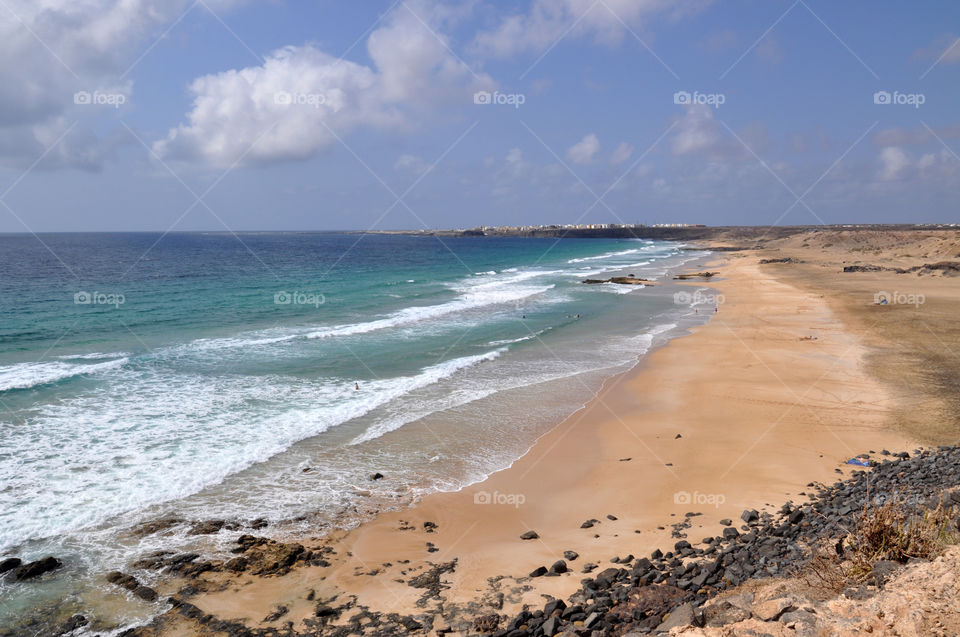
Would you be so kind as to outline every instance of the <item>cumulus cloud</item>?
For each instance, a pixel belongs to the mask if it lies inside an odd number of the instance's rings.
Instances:
[[[592,36],[599,42],[613,43],[622,38],[627,28],[642,28],[650,17],[657,15],[675,18],[694,13],[708,4],[712,0],[608,0],[598,3],[593,0],[530,0],[527,10],[504,17],[494,28],[478,33],[473,47],[480,53],[498,57],[507,57],[519,52],[542,52],[562,38]]]
[[[877,180],[888,182],[917,178],[927,178],[932,179],[943,178],[953,181],[960,172],[960,163],[948,150],[943,149],[935,153],[925,153],[914,159],[902,148],[895,146],[882,148],[878,156],[880,168],[877,174]]]
[[[566,150],[566,157],[572,162],[578,164],[588,164],[593,162],[595,155],[600,151],[600,143],[596,135],[591,133],[587,135],[580,141]]]
[[[74,95],[81,92],[129,96],[132,86],[123,74],[136,60],[136,50],[150,38],[155,37],[190,5],[188,0],[53,0],[5,0],[0,11],[0,55],[6,62],[0,66],[0,158],[9,165],[30,164],[52,145],[43,163],[44,167],[60,166],[97,167],[106,149],[93,133],[88,120],[112,109],[110,104],[75,104]],[[211,0],[210,7],[218,10],[230,3],[226,0]]]
[[[617,165],[623,163],[629,159],[634,151],[634,147],[626,142],[621,142],[611,155],[610,160],[610,164]]]
[[[674,130],[672,141],[672,152],[676,155],[686,155],[706,152],[714,148],[721,139],[719,126],[715,120],[712,107],[704,105],[694,105],[687,108],[685,115],[680,119]]]
[[[882,149],[879,156],[881,167],[878,177],[884,181],[891,181],[901,178],[911,163],[909,158],[905,152],[899,147],[891,146]]]
[[[372,67],[336,58],[311,45],[289,46],[271,53],[262,65],[208,75],[196,79],[188,88],[195,98],[186,122],[170,130],[166,138],[153,145],[158,156],[179,160],[194,160],[213,165],[251,164],[301,159],[311,156],[357,127],[403,128],[411,125],[410,114],[453,100],[472,103],[472,92],[494,86],[487,75],[476,75],[458,59],[436,35],[446,16],[423,3],[411,2],[396,8],[366,40]],[[423,21],[435,22],[430,28]]]

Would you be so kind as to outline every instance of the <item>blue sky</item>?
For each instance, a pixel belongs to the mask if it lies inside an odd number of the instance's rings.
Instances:
[[[602,222],[769,224],[957,221],[960,177],[960,4],[952,1],[678,0],[375,1],[133,0],[6,0],[0,8],[0,231],[408,229],[503,224]]]

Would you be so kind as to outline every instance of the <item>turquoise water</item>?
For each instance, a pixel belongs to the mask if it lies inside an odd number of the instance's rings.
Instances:
[[[584,404],[609,376],[629,368],[652,347],[704,317],[674,299],[669,271],[704,256],[669,243],[634,240],[451,238],[294,233],[240,234],[97,234],[0,237],[0,553],[30,558],[53,553],[65,561],[73,598],[82,606],[83,588],[103,573],[155,548],[191,547],[214,553],[236,536],[235,531],[201,539],[185,535],[191,521],[217,518],[244,524],[265,517],[276,532],[311,532],[351,524],[387,506],[405,506],[431,491],[459,489],[513,463],[544,432]],[[63,577],[31,586],[0,583],[0,619],[63,594]],[[130,527],[169,514],[186,520],[163,537],[133,535]],[[631,274],[665,283],[654,287],[581,284],[582,278]],[[126,609],[131,621],[148,609]],[[370,482],[372,472],[384,473],[384,480]]]

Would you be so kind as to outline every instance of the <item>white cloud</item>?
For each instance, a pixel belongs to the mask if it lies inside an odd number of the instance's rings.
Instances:
[[[600,151],[600,143],[596,135],[591,133],[587,135],[580,141],[566,150],[566,157],[571,161],[578,164],[588,164],[593,162],[595,155]]]
[[[635,29],[644,28],[648,18],[657,15],[675,18],[697,12],[712,0],[607,0],[598,3],[593,0],[530,0],[528,11],[505,16],[495,28],[479,33],[475,39],[474,48],[481,53],[498,57],[507,57],[519,52],[542,52],[563,38],[574,38],[592,34],[599,42],[613,43],[622,38],[628,27]]]
[[[610,163],[616,165],[621,164],[629,159],[634,151],[634,147],[626,142],[621,142],[611,155],[610,159]]]
[[[227,167],[235,162],[250,164],[308,158],[357,127],[409,128],[413,113],[423,114],[444,102],[455,100],[472,104],[473,91],[494,86],[488,75],[476,76],[435,35],[438,25],[428,28],[421,20],[444,20],[442,16],[423,3],[413,2],[395,9],[369,37],[366,45],[373,67],[335,58],[312,46],[289,46],[270,54],[262,65],[202,76],[189,85],[195,101],[185,123],[170,130],[167,137],[153,146],[160,157],[182,160],[194,160]]]
[[[402,154],[394,164],[393,169],[399,172],[411,172],[417,174],[421,174],[427,171],[430,166],[423,158],[409,154]]]
[[[676,126],[673,136],[672,150],[675,155],[682,155],[702,153],[712,150],[718,143],[720,139],[719,128],[715,120],[712,108],[705,105],[694,105],[689,107]]]
[[[902,177],[907,169],[911,164],[910,160],[906,153],[900,148],[891,146],[882,149],[879,156],[879,160],[881,164],[881,169],[878,176],[882,181],[891,181],[896,180]]]
[[[74,94],[81,91],[130,94],[133,85],[123,76],[152,39],[156,37],[190,5],[189,0],[5,0],[0,11],[0,56],[5,62],[0,67],[0,157],[5,163],[17,165],[30,164],[58,139],[62,140],[47,154],[44,167],[67,166],[96,168],[109,148],[93,134],[87,121],[108,112],[116,112],[110,106],[78,105],[74,103]],[[210,8],[219,9],[229,4],[230,0],[211,0]]]
[[[946,179],[948,183],[952,183],[960,172],[960,162],[947,149],[942,149],[937,153],[925,153],[915,160],[911,158],[909,154],[900,147],[890,146],[882,149],[879,153],[878,160],[881,165],[876,177],[881,181],[891,182],[912,179]]]

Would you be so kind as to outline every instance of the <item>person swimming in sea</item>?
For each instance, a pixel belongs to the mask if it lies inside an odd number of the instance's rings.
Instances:
[[[359,383],[357,382],[355,382],[355,391],[359,391]]]

